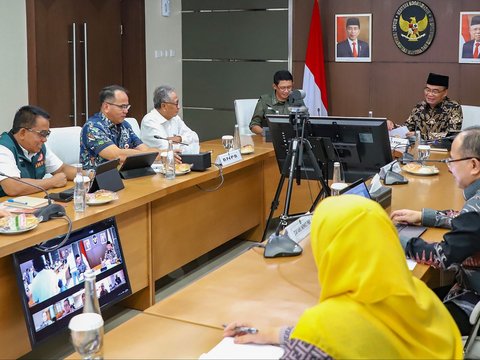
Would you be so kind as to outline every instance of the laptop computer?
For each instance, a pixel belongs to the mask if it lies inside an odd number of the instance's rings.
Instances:
[[[395,226],[399,235],[402,235],[402,237],[409,238],[420,237],[427,229],[426,227],[406,224],[396,224]],[[345,188],[340,191],[340,194],[352,194],[362,196],[366,198],[371,198],[368,188],[363,180],[364,179],[359,179]]]
[[[159,153],[156,152],[150,152],[146,153],[141,153],[127,156],[119,171],[120,174],[123,179],[128,179],[157,174],[151,166],[154,162]]]

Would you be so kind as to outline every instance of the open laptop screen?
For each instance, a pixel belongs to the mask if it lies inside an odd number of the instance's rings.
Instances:
[[[345,188],[340,191],[340,194],[352,194],[362,196],[369,199],[371,198],[367,187],[363,179],[359,179]]]

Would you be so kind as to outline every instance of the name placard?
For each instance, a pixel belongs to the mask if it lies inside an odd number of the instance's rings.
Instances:
[[[237,149],[226,153],[218,155],[216,163],[220,163],[222,166],[226,166],[240,161],[242,160],[242,157],[239,149]]]
[[[390,141],[391,149],[394,150],[401,152],[405,152],[407,147],[409,146],[409,140],[395,137],[390,137]]]
[[[298,243],[306,237],[310,233],[312,216],[311,214],[300,217],[296,220],[290,224],[285,228],[285,233],[293,240]]]

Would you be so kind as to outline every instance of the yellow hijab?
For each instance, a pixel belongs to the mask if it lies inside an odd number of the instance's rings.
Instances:
[[[291,336],[317,346],[335,359],[462,359],[462,344],[460,334],[454,321],[440,300],[423,282],[413,277],[409,270],[395,229],[385,211],[376,202],[354,195],[343,195],[326,199],[320,203],[313,216],[311,234],[311,244],[322,290],[318,304],[308,310],[302,315]]]

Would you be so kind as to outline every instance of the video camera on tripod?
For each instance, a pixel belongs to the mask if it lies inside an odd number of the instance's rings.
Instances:
[[[312,147],[309,141],[305,136],[305,128],[309,121],[309,115],[308,110],[304,105],[302,101],[306,93],[302,90],[294,90],[289,94],[288,101],[290,113],[288,117],[288,121],[293,128],[293,134],[287,135],[283,132],[279,133],[272,131],[272,137],[277,157],[278,159],[278,154],[277,150],[284,147],[287,140],[288,142],[288,147],[281,171],[281,175],[275,196],[272,202],[271,209],[263,236],[264,240],[274,212],[277,208],[279,204],[279,198],[286,178],[288,178],[287,190],[285,198],[285,206],[275,233],[271,235],[265,247],[264,257],[291,256],[295,256],[301,254],[302,248],[295,242],[286,235],[280,235],[281,229],[286,227],[287,221],[301,217],[312,212],[321,197],[330,195],[330,189],[324,179],[323,174],[316,156],[312,151]],[[312,179],[317,179],[321,184],[322,189],[317,196],[308,212],[297,215],[290,215],[289,212],[294,178],[298,184],[300,184],[301,172],[304,165],[304,151],[310,165],[313,167]],[[269,121],[269,125],[273,125],[270,121],[267,116]]]

